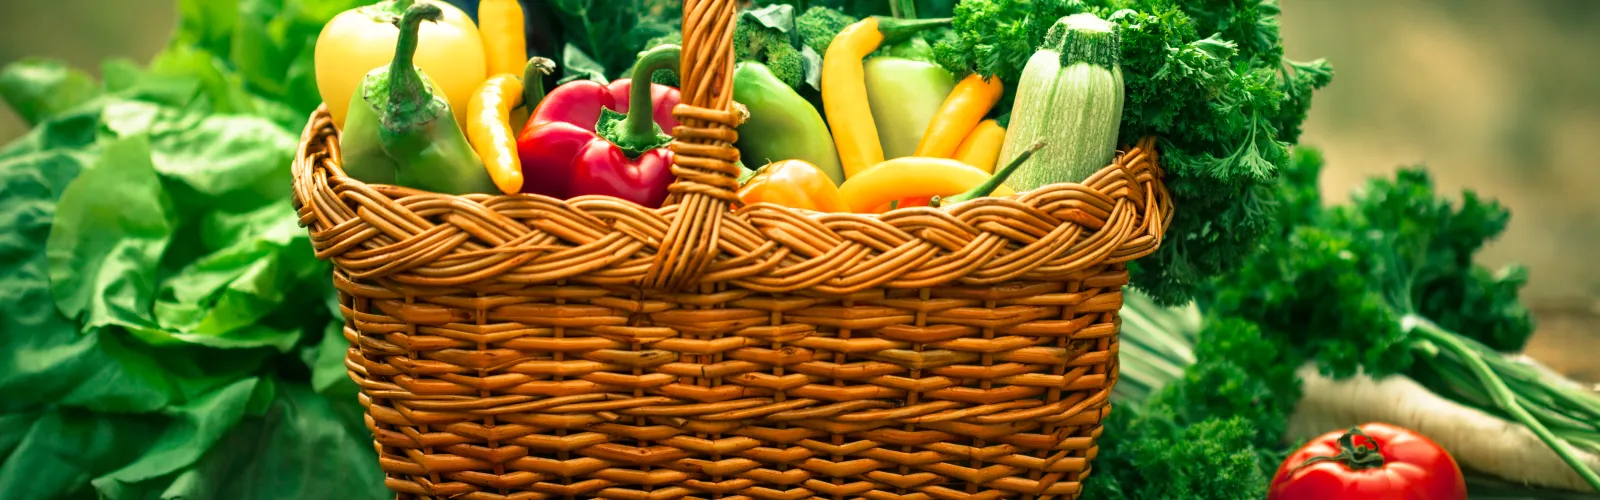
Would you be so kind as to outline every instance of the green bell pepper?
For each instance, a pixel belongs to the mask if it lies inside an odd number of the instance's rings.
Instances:
[[[738,129],[738,141],[734,144],[740,151],[741,158],[759,165],[789,159],[803,160],[820,168],[836,184],[844,183],[844,172],[834,142],[824,121],[814,106],[781,80],[764,64],[746,61],[737,64],[734,73],[734,100],[743,104],[750,110],[750,116]]]
[[[914,155],[923,135],[957,82],[955,76],[932,61],[932,50],[928,43],[919,36],[905,42],[880,49],[880,55],[864,61],[864,79],[867,90],[868,101],[879,136],[885,160]]]
[[[441,88],[413,64],[422,21],[438,22],[443,16],[439,5],[418,3],[409,7],[399,22],[400,31],[392,65],[370,71],[353,97],[341,139],[343,168],[348,176],[370,183],[391,184],[447,194],[492,193],[498,191],[482,162],[470,146]]]

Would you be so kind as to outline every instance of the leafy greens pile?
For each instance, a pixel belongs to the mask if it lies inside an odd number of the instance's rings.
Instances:
[[[1600,400],[1512,362],[1498,353],[1521,350],[1535,328],[1517,293],[1527,280],[1524,268],[1514,265],[1492,272],[1472,262],[1476,252],[1506,229],[1508,210],[1467,190],[1457,203],[1438,194],[1428,172],[1420,168],[1402,168],[1391,178],[1372,178],[1348,203],[1324,208],[1317,181],[1323,162],[1316,150],[1297,147],[1277,186],[1275,216],[1281,225],[1239,269],[1210,283],[1196,301],[1205,318],[1195,333],[1171,317],[1176,314],[1137,300],[1128,303],[1123,340],[1146,352],[1176,351],[1169,344],[1193,345],[1192,363],[1139,404],[1120,404],[1108,423],[1096,472],[1087,484],[1092,498],[1259,498],[1286,450],[1279,441],[1302,390],[1294,369],[1309,361],[1330,377],[1406,375],[1441,395],[1536,430],[1548,427],[1548,445],[1599,451]],[[1183,355],[1133,356],[1124,351],[1123,383],[1134,381],[1134,396],[1159,376],[1163,356],[1180,365]]]
[[[1273,228],[1272,208],[1276,201],[1272,185],[1289,160],[1289,146],[1297,141],[1314,91],[1331,83],[1332,69],[1323,59],[1303,64],[1284,58],[1274,0],[1179,2],[1172,0],[966,0],[955,5],[952,28],[934,46],[936,61],[954,73],[997,76],[1011,88],[1053,22],[1066,15],[1089,11],[1118,25],[1121,39],[1121,64],[1126,92],[1120,143],[1130,144],[1147,135],[1157,135],[1167,185],[1178,208],[1159,252],[1131,264],[1133,284],[1163,304],[1177,304],[1197,295],[1209,277],[1233,271]]]
[[[145,68],[123,59],[104,62],[101,81],[58,62],[25,59],[0,71],[0,97],[35,127],[0,152],[0,382],[0,498],[387,498],[355,391],[342,366],[346,346],[326,265],[317,260],[289,202],[289,166],[305,118],[318,103],[312,60],[313,41],[327,19],[360,1],[246,0],[187,0],[180,2],[181,23],[170,45]]]

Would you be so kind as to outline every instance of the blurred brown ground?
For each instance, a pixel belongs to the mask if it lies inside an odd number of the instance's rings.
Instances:
[[[1593,52],[1600,46],[1600,1],[1585,0],[1285,0],[1282,25],[1290,58],[1328,57],[1337,69],[1336,83],[1320,94],[1301,142],[1321,147],[1330,162],[1324,183],[1327,197],[1341,199],[1366,176],[1389,173],[1397,166],[1426,163],[1446,190],[1472,189],[1507,204],[1515,215],[1510,230],[1483,253],[1483,263],[1494,266],[1515,260],[1527,264],[1533,276],[1525,294],[1541,325],[1528,353],[1577,378],[1600,383],[1600,324],[1600,213],[1600,157],[1590,152],[1600,141],[1600,64]],[[176,17],[174,0],[0,0],[0,65],[24,56],[53,56],[98,74],[99,61],[108,56],[127,56],[143,62],[162,47]],[[0,144],[27,130],[12,112],[0,105]]]

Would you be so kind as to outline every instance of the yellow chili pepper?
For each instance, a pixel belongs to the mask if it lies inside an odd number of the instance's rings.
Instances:
[[[893,201],[916,197],[949,196],[964,192],[981,184],[990,177],[988,173],[956,160],[944,158],[904,157],[882,162],[849,178],[838,189],[852,211],[859,213],[868,213]],[[1002,185],[993,192],[994,197],[1014,194],[1014,190]]]
[[[504,194],[513,194],[521,191],[524,179],[516,144],[516,132],[510,127],[511,110],[521,105],[523,98],[523,85],[519,77],[512,74],[500,74],[489,78],[481,84],[469,102],[466,132],[468,140],[483,162],[493,182]]]
[[[825,212],[848,212],[850,208],[829,176],[818,167],[803,160],[792,159],[772,163],[763,167],[738,190],[737,196],[744,205],[766,202],[793,208]]]
[[[846,179],[859,172],[884,160],[884,153],[868,101],[863,60],[887,41],[894,42],[905,39],[922,30],[949,24],[949,19],[906,20],[869,17],[846,27],[837,34],[825,51],[821,81],[821,93],[828,124],[834,138]]]
[[[1005,138],[1006,129],[1001,126],[993,119],[981,121],[961,143],[954,153],[953,158],[988,172],[992,172],[999,157]]]
[[[863,171],[857,176],[849,178],[839,188],[840,193],[853,212],[872,213],[893,201],[931,196],[930,205],[936,207],[946,203],[956,203],[980,197],[991,196],[1001,197],[1015,194],[1014,190],[1001,184],[1044,143],[1036,143],[994,175],[959,161],[945,158],[905,157],[888,160]]]
[[[997,77],[985,78],[973,73],[964,78],[946,98],[939,112],[929,124],[918,145],[915,156],[946,158],[951,158],[957,150],[962,140],[968,136],[999,100],[1004,91],[1004,86]]]
[[[864,74],[863,58],[877,49],[883,38],[877,27],[877,19],[869,17],[840,30],[825,52],[821,82],[821,91],[826,117],[834,138],[846,179],[850,178],[868,167],[882,162],[884,156],[874,121],[868,105]]]
[[[518,0],[480,0],[478,12],[478,21],[489,75],[508,74],[521,74],[528,57],[526,49],[524,26],[524,13]]]

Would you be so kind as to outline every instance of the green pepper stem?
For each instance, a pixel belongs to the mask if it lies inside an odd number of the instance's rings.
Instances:
[[[370,17],[376,22],[392,23],[402,17],[408,9],[415,4],[415,0],[388,0],[360,7],[361,11]]]
[[[1290,471],[1287,475],[1292,476],[1307,467],[1317,463],[1328,461],[1338,462],[1348,469],[1357,470],[1381,468],[1385,463],[1377,441],[1365,433],[1358,427],[1352,427],[1338,439],[1339,453],[1332,456],[1315,456],[1306,460]],[[1356,436],[1365,437],[1367,446],[1359,446],[1353,441]]]
[[[1413,314],[1406,314],[1401,319],[1401,327],[1405,332],[1416,334],[1459,356],[1486,389],[1489,396],[1499,408],[1507,413],[1516,421],[1524,425],[1549,447],[1587,483],[1596,490],[1600,490],[1600,477],[1577,457],[1570,444],[1557,437],[1544,425],[1519,404],[1515,395],[1484,360],[1481,354],[1475,352],[1454,333],[1445,330],[1426,318]]]
[[[656,71],[664,69],[676,70],[681,58],[681,47],[677,45],[661,45],[647,51],[642,55],[633,69],[629,99],[629,111],[625,123],[626,134],[631,141],[648,142],[656,137],[658,129],[654,121],[654,105],[652,101],[652,76]]]
[[[916,19],[915,0],[891,0],[891,13],[894,18],[899,19]]]
[[[878,29],[884,38],[881,44],[885,46],[900,43],[924,31],[941,27],[948,26],[951,22],[952,18],[924,19],[898,19],[892,18],[879,18]]]
[[[424,21],[437,22],[442,19],[442,10],[436,5],[429,3],[411,5],[395,23],[399,30],[395,53],[388,72],[389,97],[382,121],[386,128],[397,129],[428,121],[435,117],[440,110],[437,102],[414,65],[414,56],[418,46],[420,25]]]
[[[550,59],[536,56],[528,59],[523,76],[524,91],[523,95],[524,101],[523,106],[530,110],[536,109],[538,105],[546,95],[546,90],[544,86],[544,77],[553,73],[555,69],[555,63]]]
[[[930,200],[930,206],[937,207],[944,203],[958,203],[989,195],[1009,178],[1015,170],[1046,144],[1041,141],[1035,143],[1027,149],[1023,151],[1014,159],[1000,170],[980,184],[966,192],[943,199],[936,197]]]

